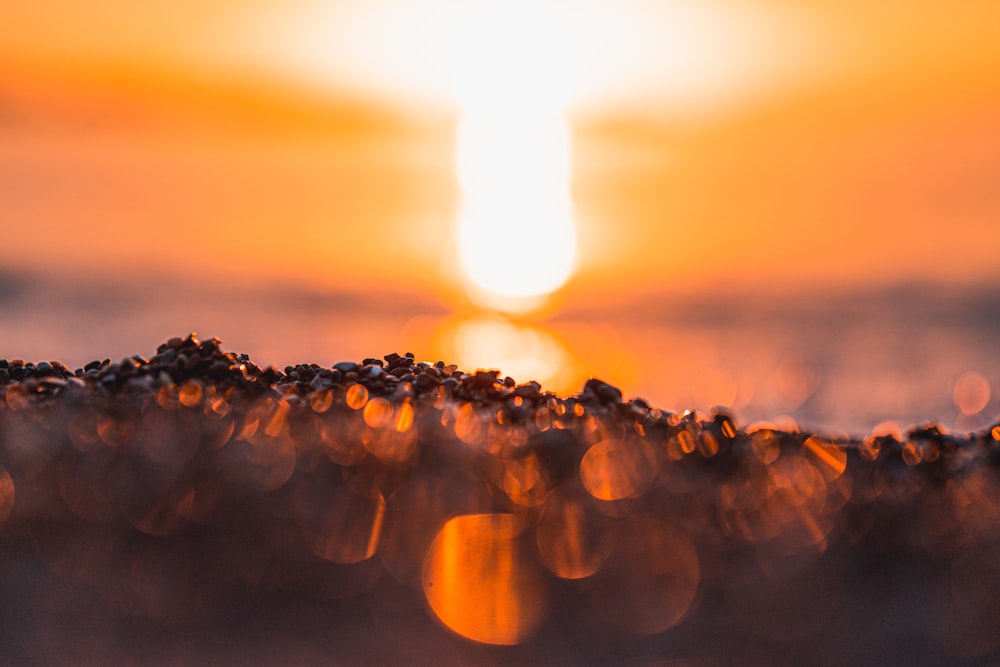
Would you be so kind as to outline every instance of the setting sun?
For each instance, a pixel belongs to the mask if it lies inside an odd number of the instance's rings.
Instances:
[[[559,665],[776,664],[1000,664],[1000,458],[1000,1],[882,3],[781,0],[301,0],[102,2],[39,0],[5,5],[0,53],[0,611],[0,664],[427,665]]]
[[[458,247],[462,269],[475,288],[471,296],[479,302],[506,310],[528,309],[540,298],[562,286],[572,272],[575,254],[576,236],[569,185],[569,131],[564,119],[544,118],[535,123],[505,124],[501,119],[463,119],[459,133],[458,150],[458,174],[462,195],[458,224]]]
[[[469,293],[479,304],[510,311],[528,310],[566,282],[574,268],[577,240],[570,189],[571,133],[565,114],[570,101],[576,44],[568,19],[557,12],[523,4],[491,3],[463,9],[454,20],[453,92],[461,110],[457,144],[456,168],[461,197],[457,229],[457,243],[461,268],[470,282]]]

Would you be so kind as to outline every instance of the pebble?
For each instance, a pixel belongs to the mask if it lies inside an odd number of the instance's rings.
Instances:
[[[332,368],[342,373],[355,372],[358,370],[358,363],[348,361],[338,362],[339,363],[334,364]]]
[[[737,428],[728,414],[671,413],[654,408],[641,397],[625,401],[621,389],[595,377],[587,380],[579,394],[563,397],[544,392],[540,383],[530,380],[521,384],[493,369],[464,373],[443,361],[417,362],[412,352],[387,354],[383,358],[367,357],[360,362],[340,361],[327,368],[311,362],[285,366],[284,371],[257,366],[247,355],[225,352],[218,338],[201,340],[193,333],[185,337],[174,337],[159,346],[151,359],[135,354],[113,364],[108,358],[91,362],[72,372],[59,362],[27,363],[22,359],[0,360],[0,387],[30,383],[32,400],[46,401],[63,394],[110,393],[121,400],[140,399],[165,387],[196,381],[211,396],[239,390],[247,396],[304,397],[314,392],[332,392],[341,395],[351,386],[361,382],[370,396],[389,396],[396,400],[437,402],[442,392],[453,401],[488,407],[515,423],[543,424],[558,423],[593,415],[630,424],[628,428],[643,437],[667,438],[682,431],[697,440],[711,440],[709,448],[716,455],[738,451],[728,445],[750,436]],[[937,465],[947,459],[948,466],[959,466],[971,442],[987,443],[985,458],[1000,466],[1000,440],[991,437],[996,431],[958,436],[948,434],[936,424],[926,424],[908,430],[903,442],[887,436],[849,444],[874,460],[896,459],[914,465]],[[791,442],[800,444],[807,434],[780,434]]]
[[[585,395],[589,394],[595,397],[601,402],[606,404],[613,403],[620,403],[622,399],[622,393],[620,389],[596,378],[591,378],[586,382],[583,390]]]
[[[570,397],[548,393],[534,379],[521,383],[496,371],[417,361],[411,352],[323,366],[311,362],[263,369],[244,354],[226,352],[219,341],[190,335],[168,339],[153,356],[91,362],[73,372],[57,362],[0,362],[0,491],[10,494],[0,511],[0,555],[16,565],[31,555],[30,577],[7,576],[8,588],[33,602],[8,611],[35,616],[3,629],[28,647],[42,628],[104,628],[119,642],[122,629],[161,630],[158,641],[172,641],[187,628],[205,637],[245,616],[246,601],[268,605],[251,627],[272,627],[273,618],[308,619],[327,608],[340,620],[352,603],[363,617],[392,620],[397,611],[423,609],[407,572],[421,574],[430,523],[449,516],[481,516],[500,528],[518,526],[516,547],[507,536],[484,547],[486,555],[527,574],[509,583],[533,582],[549,593],[549,632],[563,616],[573,619],[582,642],[594,635],[604,656],[644,655],[658,646],[715,646],[686,638],[751,637],[765,625],[769,635],[755,645],[778,646],[783,627],[797,644],[768,663],[826,646],[835,652],[824,663],[850,662],[841,626],[815,619],[816,595],[836,590],[837,616],[867,622],[881,655],[895,654],[885,644],[884,604],[868,619],[872,586],[891,576],[913,583],[892,604],[920,604],[928,620],[964,586],[974,604],[943,617],[958,631],[955,646],[966,650],[973,621],[993,645],[978,664],[994,664],[1000,642],[984,591],[996,590],[997,499],[1000,495],[1000,424],[974,434],[950,434],[935,423],[855,442],[793,431],[741,429],[727,413],[667,412],[594,377]],[[689,613],[669,607],[679,574],[688,574],[701,594]],[[628,625],[646,619],[685,619],[676,643]],[[900,625],[902,653],[913,643],[912,625]],[[309,599],[301,614],[285,613],[299,594]],[[677,570],[673,554],[687,554],[688,570]],[[471,588],[495,596],[513,587]],[[551,660],[550,637],[536,643]],[[893,576],[891,556],[900,556],[903,567]],[[719,619],[739,629],[719,634]]]

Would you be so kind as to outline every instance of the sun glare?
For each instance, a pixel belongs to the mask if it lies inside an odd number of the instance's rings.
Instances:
[[[457,143],[456,174],[462,198],[458,215],[457,242],[461,268],[472,284],[471,297],[482,305],[509,311],[529,310],[565,283],[573,271],[577,244],[570,187],[571,134],[566,114],[571,94],[575,46],[570,22],[552,7],[507,2],[469,4],[454,19],[453,86],[461,111]]]
[[[464,289],[478,305],[508,314],[522,314],[543,305],[579,269],[618,270],[635,233],[617,235],[614,249],[598,241],[613,233],[608,211],[575,209],[571,188],[573,142],[568,117],[571,104],[575,119],[633,119],[609,124],[607,134],[589,133],[587,155],[594,156],[608,148],[622,155],[655,155],[657,161],[668,146],[657,139],[656,149],[635,128],[703,127],[777,97],[849,73],[860,49],[821,10],[758,2],[651,0],[358,0],[337,2],[297,0],[291,4],[266,2],[198,32],[186,54],[204,70],[299,85],[337,101],[353,94],[422,121],[458,114],[454,172],[458,201],[442,195],[427,214],[393,222],[427,243],[425,256],[437,258],[438,239],[448,237],[446,270],[434,277],[448,281],[440,290]],[[620,204],[636,216],[629,229],[641,224],[662,225],[661,206],[686,212],[686,196],[696,196],[697,188],[683,188],[677,203],[637,199]],[[421,168],[418,183],[435,181],[448,190],[435,174]],[[589,199],[603,197],[587,183],[578,183]],[[336,233],[342,215],[330,217],[331,234]],[[579,166],[590,173],[595,161],[584,158]],[[428,155],[439,146],[436,136],[427,144]],[[611,170],[610,160],[600,158],[599,169]],[[671,263],[670,277],[686,270]],[[657,129],[646,138],[669,136]]]
[[[497,368],[519,381],[536,380],[552,391],[577,391],[585,378],[580,376],[573,358],[561,340],[552,332],[541,327],[515,322],[496,315],[487,315],[478,317],[457,319],[444,323],[439,330],[439,347],[465,368]]]

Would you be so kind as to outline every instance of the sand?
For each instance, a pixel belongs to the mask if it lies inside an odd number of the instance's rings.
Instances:
[[[672,413],[623,396],[613,385],[593,378],[576,395],[560,396],[493,371],[465,372],[443,362],[419,362],[410,354],[273,370],[193,335],[165,342],[153,357],[97,361],[74,372],[57,363],[0,362],[0,653],[12,664],[429,664],[885,664],[990,664],[1000,658],[1000,492],[1000,427],[954,435],[933,424],[851,440],[760,425],[743,429],[728,413]]]

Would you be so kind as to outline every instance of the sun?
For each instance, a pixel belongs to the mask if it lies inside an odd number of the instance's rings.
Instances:
[[[570,185],[572,141],[567,112],[572,96],[578,45],[571,18],[556,5],[512,1],[472,3],[458,7],[449,28],[454,38],[451,58],[454,95],[460,109],[456,156],[456,176],[461,195],[456,236],[460,266],[470,285],[469,294],[482,305],[505,311],[530,310],[568,280],[576,266],[577,236]]]
[[[462,271],[477,289],[472,294],[478,301],[504,310],[519,309],[563,286],[573,270],[576,251],[576,234],[569,184],[569,130],[562,118],[552,118],[515,124],[489,119],[464,118],[459,129],[457,169],[462,198],[458,220],[457,243]]]

